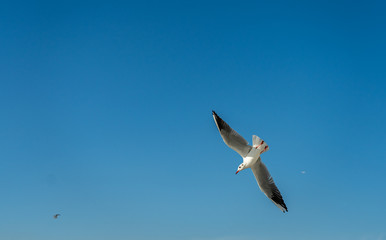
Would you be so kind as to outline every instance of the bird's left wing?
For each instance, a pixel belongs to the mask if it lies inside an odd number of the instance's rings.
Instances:
[[[253,173],[262,192],[280,209],[284,212],[288,210],[285,204],[280,192],[276,186],[273,179],[264,163],[260,160],[262,159],[260,157],[255,164],[251,167]]]
[[[226,144],[232,149],[239,153],[242,157],[246,157],[252,147],[248,145],[248,142],[240,135],[234,130],[224,121],[213,111],[212,110],[214,120],[219,131],[221,136]]]

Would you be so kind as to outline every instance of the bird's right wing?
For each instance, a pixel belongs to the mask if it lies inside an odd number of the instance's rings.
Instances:
[[[280,192],[276,186],[273,179],[264,163],[260,160],[262,159],[260,157],[255,164],[251,167],[253,173],[262,192],[280,209],[284,212],[288,210],[285,204]]]
[[[246,157],[250,150],[251,150],[251,146],[249,146],[247,141],[240,135],[234,130],[224,121],[213,111],[212,110],[214,120],[223,139],[226,144],[229,147],[234,150],[238,153],[243,157]]]

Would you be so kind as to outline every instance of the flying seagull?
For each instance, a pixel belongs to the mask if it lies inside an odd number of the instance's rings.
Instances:
[[[60,215],[61,214],[56,214],[53,216],[55,220],[56,219],[60,216]]]
[[[240,135],[234,130],[213,111],[212,111],[214,120],[220,133],[222,138],[226,145],[241,155],[243,159],[243,163],[240,164],[236,172],[236,174],[244,169],[251,168],[252,171],[262,192],[283,212],[288,211],[285,203],[268,170],[265,165],[261,160],[260,155],[264,152],[269,150],[268,145],[261,139],[255,135],[252,136],[253,146],[248,145],[248,142]]]

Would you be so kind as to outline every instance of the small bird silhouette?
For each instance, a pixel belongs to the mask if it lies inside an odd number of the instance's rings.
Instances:
[[[252,146],[248,144],[246,140],[234,130],[222,119],[213,111],[212,112],[213,118],[223,140],[226,145],[235,151],[240,154],[243,159],[243,163],[241,163],[237,169],[236,174],[241,171],[245,169],[251,168],[260,189],[280,210],[284,212],[289,212],[282,196],[268,170],[264,163],[262,161],[260,155],[265,152],[269,150],[267,143],[256,135],[252,135]]]
[[[58,216],[60,216],[60,214],[56,214],[53,216],[55,220],[56,218],[57,220]]]

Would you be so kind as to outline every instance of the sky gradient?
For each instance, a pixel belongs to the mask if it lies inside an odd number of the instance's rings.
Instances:
[[[259,1],[195,1],[189,4],[178,1],[61,1],[13,1],[1,4],[0,13],[0,182],[1,196],[0,239],[19,240],[102,240],[106,239],[215,240],[272,240],[291,239],[386,240],[386,174],[386,59],[385,4],[380,1],[298,1],[294,2],[278,1],[271,3]],[[234,174],[242,158],[223,143],[211,115],[213,109],[251,144],[254,133],[269,143],[270,150],[262,156],[286,202],[289,212],[284,214],[261,193],[250,169]],[[62,214],[58,219],[52,219],[55,213]]]

